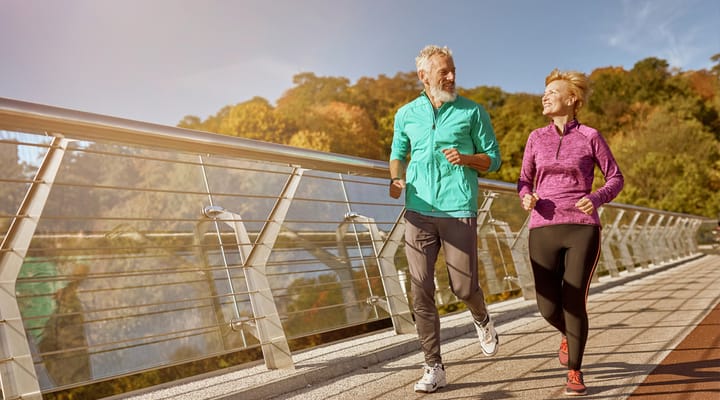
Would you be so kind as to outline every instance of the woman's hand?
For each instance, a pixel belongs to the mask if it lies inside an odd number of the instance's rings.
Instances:
[[[578,209],[585,213],[589,215],[593,213],[594,209],[594,205],[592,203],[588,198],[584,197],[578,201],[575,205]]]
[[[539,198],[538,194],[537,193],[534,193],[530,194],[525,194],[522,200],[522,206],[526,211],[530,211],[534,208],[536,203]]]

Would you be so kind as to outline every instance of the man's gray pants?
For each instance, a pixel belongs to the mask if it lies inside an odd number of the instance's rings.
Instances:
[[[416,327],[426,363],[431,366],[437,363],[442,363],[440,348],[440,322],[439,315],[435,302],[435,283],[434,278],[436,261],[441,247],[443,248],[451,290],[468,308],[476,321],[484,321],[488,315],[483,292],[478,283],[477,252],[477,221],[476,217],[464,218],[444,218],[427,216],[408,210],[405,215],[406,226],[405,230],[406,252],[411,278],[411,294]]]

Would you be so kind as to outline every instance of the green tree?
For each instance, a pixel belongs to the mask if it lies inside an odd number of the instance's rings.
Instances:
[[[383,160],[388,160],[392,141],[394,116],[399,107],[418,96],[423,89],[415,71],[406,73],[397,73],[394,77],[390,78],[385,75],[380,75],[376,78],[362,77],[349,90],[350,97],[348,103],[355,105],[364,109],[372,121],[375,129],[378,131],[382,152],[379,158]]]
[[[322,105],[335,101],[344,102],[348,99],[349,79],[341,77],[318,77],[314,73],[306,72],[295,75],[293,79],[295,86],[287,91],[277,100],[277,111],[280,113],[289,121],[291,130],[298,130],[307,128],[311,118],[308,114],[308,110],[315,106]]]
[[[333,138],[325,132],[320,132],[305,130],[301,130],[292,135],[288,144],[292,146],[326,152],[331,152]]]
[[[696,120],[666,105],[652,109],[648,114],[646,119],[637,119],[633,127],[630,127],[616,137],[611,144],[625,177],[626,185],[616,201],[626,203],[672,211],[705,215],[709,215],[717,206],[707,201],[717,197],[718,186],[717,173],[717,163],[720,158],[720,146],[711,133]]]
[[[286,143],[289,138],[285,121],[282,115],[273,108],[268,101],[260,97],[254,97],[253,99],[236,105],[230,108],[219,123],[218,129],[218,133],[234,136],[277,143]]]
[[[669,64],[664,60],[653,57],[649,57],[636,63],[629,74],[631,86],[630,88],[633,95],[632,99],[635,101],[643,101],[652,104],[657,104],[668,98],[670,91],[668,86],[668,82],[671,75],[668,70]]]
[[[459,94],[472,100],[482,105],[491,115],[495,111],[502,108],[510,95],[498,87],[480,86],[470,89],[458,89]]]
[[[592,91],[586,106],[582,109],[584,122],[594,127],[604,134],[610,136],[631,119],[630,107],[632,103],[632,92],[630,86],[630,78],[628,73],[620,67],[606,67],[594,70],[589,76]]]
[[[716,76],[716,77],[720,78],[720,53],[716,53],[718,54],[714,54],[710,59],[716,64],[711,68],[710,72]]]
[[[488,174],[487,178],[516,183],[520,171],[525,144],[531,131],[547,124],[549,120],[542,115],[541,102],[541,96],[521,93],[519,94],[506,94],[501,102],[496,103],[501,105],[490,110],[493,126],[499,141],[501,153],[502,163],[500,170],[494,173]]]
[[[314,106],[308,114],[313,117],[307,123],[308,130],[314,132],[323,132],[331,137],[330,146],[330,152],[348,154],[360,157],[375,159],[381,158],[382,154],[381,144],[377,131],[374,127],[372,121],[367,113],[363,108],[340,102],[331,102],[326,104]]]

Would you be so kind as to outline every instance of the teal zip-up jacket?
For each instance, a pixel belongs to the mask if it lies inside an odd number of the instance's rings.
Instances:
[[[447,148],[455,148],[462,154],[468,155],[480,153],[487,154],[491,160],[488,172],[497,171],[501,163],[499,147],[489,116],[484,108],[470,99],[458,96],[454,102],[445,103],[436,111],[426,94],[423,92],[418,98],[400,108],[395,116],[394,131],[390,159],[405,161],[410,153],[410,160],[407,165],[405,179],[406,183],[405,200],[406,209],[427,215],[443,217],[469,217],[477,215],[478,205],[478,171],[467,166],[452,165],[441,151]]]

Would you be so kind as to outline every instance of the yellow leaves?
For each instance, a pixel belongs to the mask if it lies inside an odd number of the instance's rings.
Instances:
[[[291,136],[288,144],[291,146],[327,152],[331,151],[332,138],[327,133],[323,132],[310,131],[306,130],[301,130]]]

